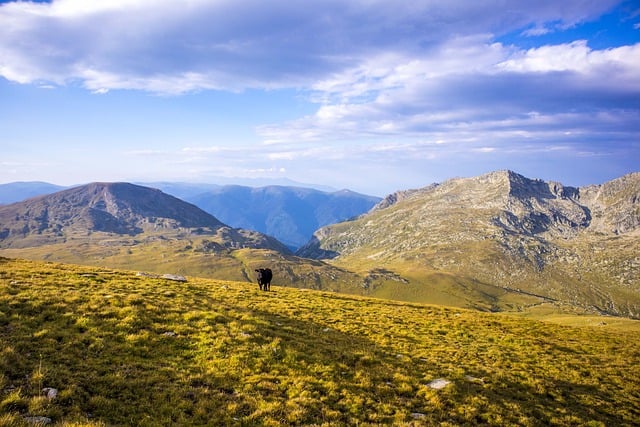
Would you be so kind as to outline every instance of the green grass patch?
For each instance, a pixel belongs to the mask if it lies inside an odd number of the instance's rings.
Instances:
[[[640,362],[639,331],[633,328],[572,327],[520,317],[274,286],[271,292],[260,292],[255,284],[188,277],[188,283],[138,276],[126,271],[0,258],[0,425],[26,425],[26,417],[49,417],[57,426],[141,425],[430,425],[634,425],[640,418],[640,378],[633,373]],[[439,378],[449,383],[440,390],[429,385]],[[58,395],[50,400],[42,390],[56,388]]]

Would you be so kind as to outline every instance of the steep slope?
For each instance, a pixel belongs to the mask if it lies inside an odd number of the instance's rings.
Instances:
[[[600,185],[590,186],[580,189],[580,200],[591,210],[591,223],[588,231],[599,233],[610,235],[617,235],[632,232],[640,227],[640,173],[633,173]]]
[[[495,309],[509,308],[513,298],[527,296],[541,301],[554,300],[614,314],[640,316],[640,280],[635,273],[640,265],[640,228],[640,173],[632,174],[607,183],[582,189],[562,186],[558,183],[529,179],[510,171],[500,171],[473,178],[455,179],[406,193],[396,199],[388,198],[379,206],[360,218],[320,229],[298,255],[319,258],[331,258],[336,266],[349,266],[368,276],[370,293],[406,299],[430,300]]]
[[[255,188],[243,186],[229,185],[213,189],[203,194],[185,198],[231,226],[256,230],[275,237],[280,241],[295,249],[307,242],[315,230],[326,225],[346,220],[366,212],[379,202],[379,198],[360,194],[346,190],[329,193],[309,188],[274,186]]]

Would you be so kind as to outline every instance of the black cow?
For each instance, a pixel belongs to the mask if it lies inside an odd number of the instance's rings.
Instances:
[[[260,290],[269,291],[270,289],[270,284],[273,276],[271,269],[267,268],[254,269],[257,274],[257,278]]]

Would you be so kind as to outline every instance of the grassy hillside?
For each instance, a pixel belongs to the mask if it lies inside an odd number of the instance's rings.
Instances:
[[[354,293],[362,292],[362,278],[346,270],[315,260],[301,258],[267,249],[255,249],[247,248],[237,249],[225,247],[225,236],[207,235],[202,236],[189,233],[151,233],[147,232],[134,237],[102,233],[92,233],[89,237],[79,236],[62,243],[19,249],[0,249],[0,256],[76,264],[106,268],[117,268],[163,274],[176,274],[237,281],[255,281],[255,268],[269,266],[283,284],[293,287],[302,287]]]
[[[638,322],[604,317],[592,326],[571,327],[511,316],[424,305],[402,303],[275,286],[269,294],[248,283],[191,278],[185,283],[139,276],[125,271],[0,258],[0,425],[24,425],[29,417],[49,417],[54,424],[71,426],[134,425],[374,425],[379,423],[402,425],[633,425],[640,420],[640,379],[634,372],[640,362]],[[58,395],[50,399],[42,389],[55,388]]]

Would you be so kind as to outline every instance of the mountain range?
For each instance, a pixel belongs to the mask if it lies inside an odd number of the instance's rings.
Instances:
[[[0,184],[0,205],[15,203],[32,197],[49,194],[65,189],[65,187],[43,182],[32,181],[30,182],[15,182],[4,184]]]
[[[318,261],[295,257],[286,246],[271,236],[252,230],[231,227],[194,205],[155,189],[128,183],[92,183],[0,207],[0,253],[5,256],[140,270],[144,272],[181,274],[232,280],[254,281],[254,268],[269,265],[278,275],[279,283],[297,287],[325,288],[330,281],[333,290],[352,289],[359,280],[356,275]]]
[[[366,212],[382,199],[378,197],[359,194],[348,190],[334,191],[322,191],[317,189],[292,186],[271,185],[262,187],[252,187],[237,185],[227,185],[169,182],[140,183],[139,185],[159,189],[166,193],[193,204],[207,212],[231,227],[255,230],[274,237],[288,246],[291,250],[295,250],[307,242],[315,230],[323,226],[346,220]],[[18,182],[0,185],[0,205],[18,202],[34,196],[50,194],[65,189],[63,187],[37,182]]]
[[[191,204],[156,190],[130,184],[92,184],[0,207],[0,256],[21,257],[229,279],[253,281],[253,269],[268,264],[274,271],[274,284],[338,291],[409,301],[425,302],[497,311],[561,309],[640,317],[640,173],[630,174],[603,184],[577,188],[525,177],[510,171],[499,171],[476,177],[453,179],[419,189],[398,192],[383,199],[368,212],[315,230],[312,239],[293,255],[287,246],[264,233],[231,227],[216,217]],[[231,188],[220,193],[219,204],[232,194],[240,194],[243,204],[237,216],[248,215],[258,205],[284,206],[291,192],[297,194],[295,200],[319,200],[315,192],[267,187],[258,191]],[[308,217],[318,212],[300,209]]]
[[[293,250],[307,243],[315,231],[320,227],[349,219],[366,212],[379,202],[381,198],[359,194],[348,190],[326,192],[308,188],[277,186],[258,187],[232,186],[222,186],[203,193],[188,197],[187,200],[231,226],[256,230],[275,237]]]

